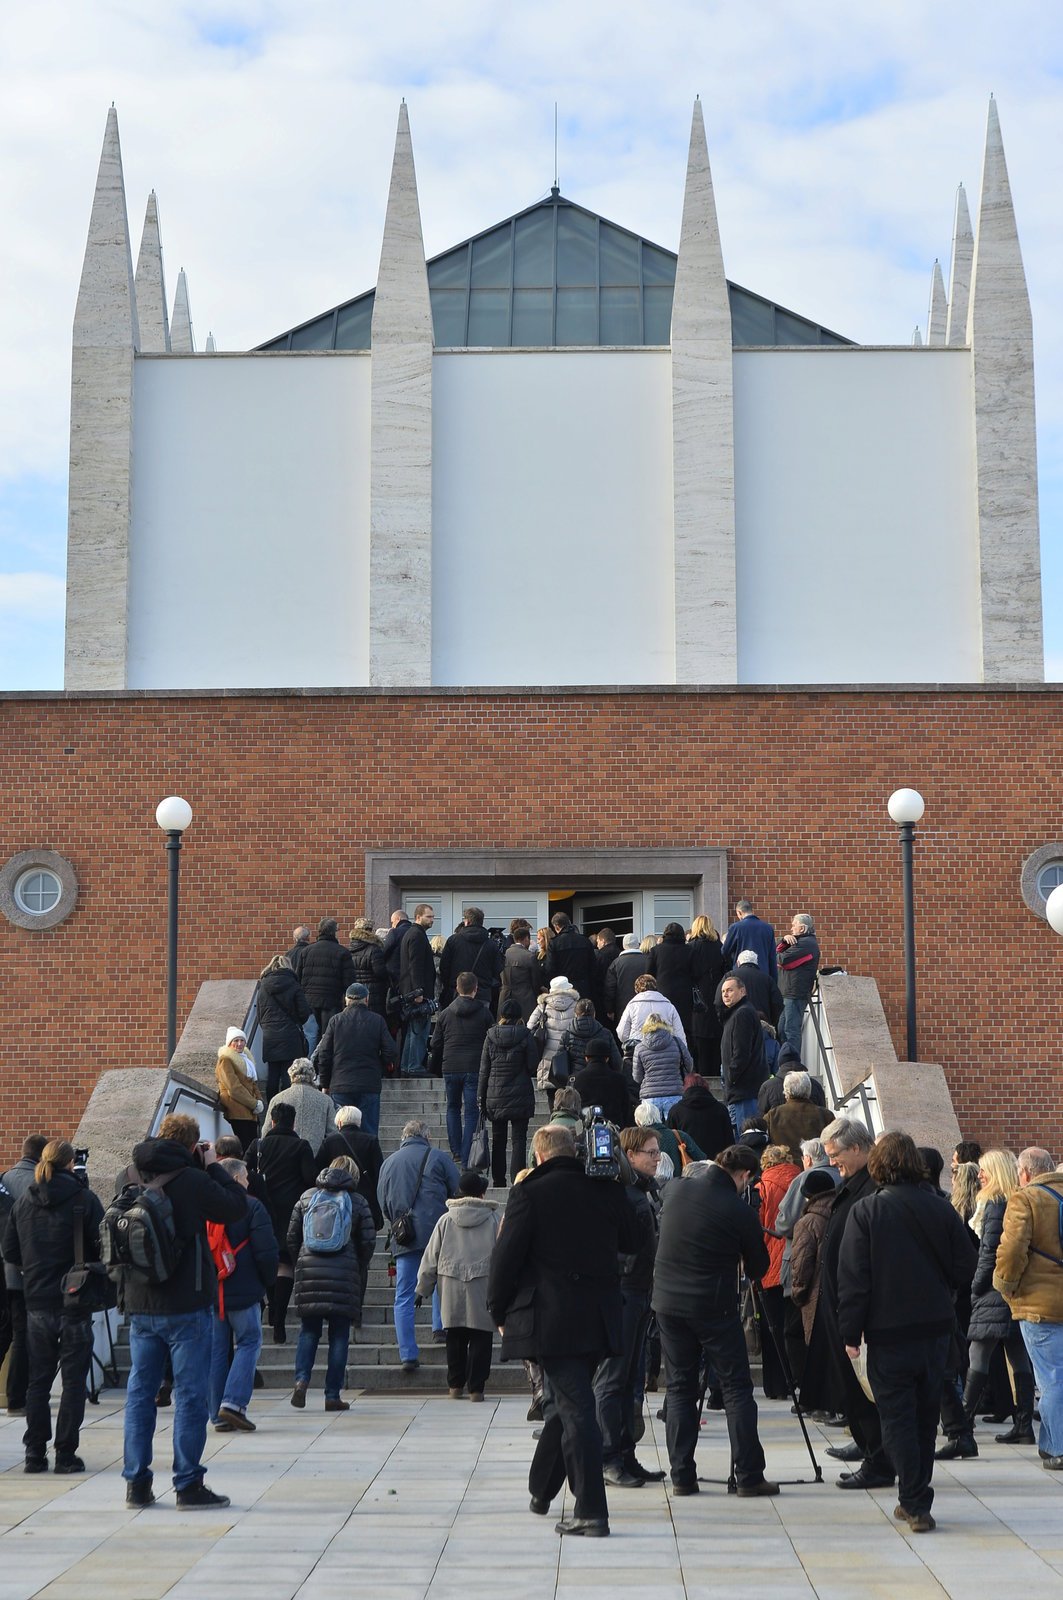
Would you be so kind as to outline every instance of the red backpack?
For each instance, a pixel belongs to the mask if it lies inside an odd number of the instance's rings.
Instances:
[[[208,1245],[215,1266],[218,1282],[218,1314],[221,1319],[225,1317],[224,1300],[224,1281],[235,1272],[236,1256],[247,1244],[247,1239],[235,1246],[230,1242],[224,1223],[207,1222]]]

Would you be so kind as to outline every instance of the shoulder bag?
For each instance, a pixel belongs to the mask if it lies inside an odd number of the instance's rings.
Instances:
[[[84,1254],[84,1228],[85,1206],[79,1199],[73,1207],[75,1260],[74,1266],[65,1273],[61,1281],[64,1315],[88,1315],[113,1308],[117,1305],[117,1286],[112,1280],[105,1265],[101,1261],[86,1262]]]
[[[431,1151],[430,1146],[426,1151],[421,1163],[415,1188],[409,1207],[392,1219],[390,1226],[390,1241],[404,1249],[415,1245],[416,1230],[413,1212],[422,1184],[424,1174]]]

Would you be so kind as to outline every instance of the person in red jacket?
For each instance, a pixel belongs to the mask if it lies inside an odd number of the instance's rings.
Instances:
[[[769,1269],[761,1281],[761,1295],[764,1316],[770,1326],[762,1331],[762,1369],[764,1393],[767,1398],[784,1399],[789,1391],[779,1352],[783,1348],[785,1306],[781,1275],[782,1261],[786,1240],[773,1231],[780,1204],[793,1180],[802,1170],[793,1162],[789,1148],[779,1145],[768,1145],[761,1157],[761,1174],[758,1186],[761,1198],[760,1217],[770,1261]]]

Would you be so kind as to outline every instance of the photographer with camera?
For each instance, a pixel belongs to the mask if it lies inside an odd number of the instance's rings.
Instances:
[[[698,1440],[701,1359],[704,1350],[722,1388],[738,1496],[743,1498],[777,1494],[779,1485],[766,1480],[749,1361],[739,1313],[739,1268],[753,1281],[759,1281],[769,1269],[769,1258],[756,1208],[744,1198],[760,1173],[759,1159],[751,1149],[741,1144],[725,1148],[704,1171],[690,1167],[682,1180],[668,1185],[663,1202],[652,1301],[660,1332],[667,1373],[667,1442],[673,1495],[682,1496],[698,1493],[695,1453]]]
[[[78,1260],[99,1260],[99,1228],[103,1213],[100,1202],[87,1186],[84,1158],[77,1167],[75,1148],[64,1139],[47,1142],[36,1165],[33,1180],[11,1210],[3,1240],[4,1260],[22,1272],[27,1334],[28,1384],[26,1396],[25,1473],[48,1471],[47,1446],[52,1434],[50,1394],[57,1370],[61,1375],[62,1390],[56,1424],[54,1469],[57,1474],[83,1473],[85,1465],[77,1453],[86,1400],[86,1383],[92,1355],[92,1307],[65,1303],[64,1281]]]
[[[488,1306],[502,1334],[502,1360],[527,1359],[542,1365],[550,1405],[530,1471],[531,1511],[545,1516],[566,1475],[574,1496],[573,1515],[555,1524],[558,1534],[604,1537],[609,1530],[600,1433],[592,1379],[603,1358],[622,1351],[622,1310],[618,1256],[636,1251],[638,1243],[633,1211],[620,1184],[591,1177],[569,1130],[546,1124],[533,1135],[534,1171],[512,1190],[492,1260],[488,1286]],[[593,1124],[588,1131],[588,1163],[605,1144]]]

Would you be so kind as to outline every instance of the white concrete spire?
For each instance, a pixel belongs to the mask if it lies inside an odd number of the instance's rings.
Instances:
[[[982,613],[983,678],[987,681],[1043,680],[1042,604],[1038,515],[1032,320],[996,104],[990,99],[967,328],[973,363]]]
[[[697,99],[693,110],[671,326],[675,635],[675,676],[679,683],[735,683],[738,677],[736,599],[733,415],[733,363],[731,318],[701,102]]]
[[[217,348],[214,334],[211,330],[208,334],[205,346],[205,353],[215,353]]]
[[[69,689],[107,690],[125,687],[126,675],[134,351],[140,342],[117,116],[113,105],[108,112],[73,325],[65,662],[65,686]]]
[[[947,307],[943,278],[939,260],[935,259],[932,271],[932,277],[929,301],[926,343],[930,346],[944,345],[946,341]]]
[[[411,136],[405,100],[399,116],[372,321],[370,563],[368,609],[370,682],[374,685],[429,685],[432,680],[432,319]]]
[[[160,232],[156,194],[153,189],[148,198],[135,278],[135,288],[140,338],[139,350],[149,352],[164,352],[171,349]]]
[[[945,342],[950,345],[964,345],[967,340],[967,328],[974,241],[965,188],[959,184],[956,197],[948,302],[948,315]]]
[[[176,353],[193,353],[195,349],[193,327],[191,319],[186,273],[181,269],[178,276],[170,332],[171,350]]]
[[[922,331],[920,326],[916,325],[914,329],[911,343],[915,347],[923,347],[923,342]]]

